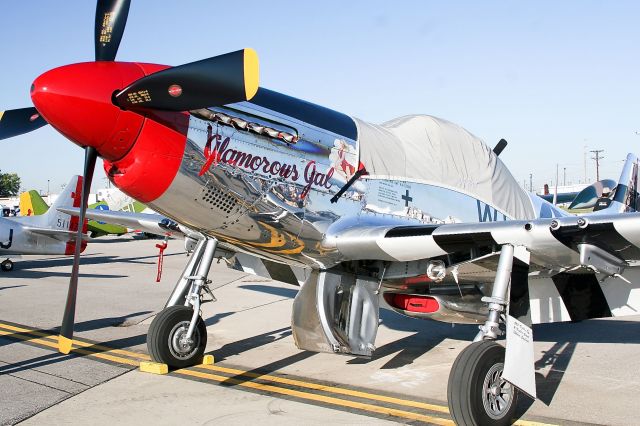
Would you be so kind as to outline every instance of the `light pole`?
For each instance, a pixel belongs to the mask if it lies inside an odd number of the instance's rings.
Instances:
[[[591,158],[595,160],[596,164],[596,181],[599,181],[599,161],[604,158],[604,157],[599,154],[605,150],[599,149],[601,150],[591,150],[590,152],[594,153],[595,156]]]
[[[51,180],[47,179],[47,196],[50,196],[50,181]]]
[[[563,167],[563,186],[566,186],[566,167]]]

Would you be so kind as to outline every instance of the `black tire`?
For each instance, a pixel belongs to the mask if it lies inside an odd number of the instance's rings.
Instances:
[[[13,262],[10,261],[10,260],[6,260],[1,263],[0,262],[0,266],[2,270],[7,272],[12,271],[14,267]]]
[[[183,368],[200,363],[205,350],[207,339],[206,327],[202,318],[198,315],[198,321],[192,337],[193,345],[185,348],[177,347],[176,339],[180,333],[186,333],[194,310],[185,306],[171,306],[161,311],[153,320],[147,334],[147,348],[154,361],[166,364],[173,368]]]
[[[519,390],[501,379],[504,362],[505,348],[493,341],[479,341],[471,344],[460,353],[453,364],[449,377],[447,395],[450,413],[455,423],[459,425],[472,426],[497,425],[508,425],[513,424]],[[497,381],[501,399],[494,398],[489,392],[484,391],[491,382],[491,378]]]

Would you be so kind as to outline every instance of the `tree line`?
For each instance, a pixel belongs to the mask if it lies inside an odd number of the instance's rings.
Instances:
[[[0,197],[10,197],[18,195],[20,189],[20,185],[21,181],[19,176],[15,173],[2,173],[0,169]]]

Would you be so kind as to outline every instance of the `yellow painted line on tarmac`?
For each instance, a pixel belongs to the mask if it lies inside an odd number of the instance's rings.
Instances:
[[[449,414],[448,408],[443,406],[402,399],[343,388],[298,380],[256,373],[225,367],[215,365],[198,365],[197,368],[204,369],[253,378],[262,379],[268,381],[317,390],[367,399],[407,406]]]
[[[151,360],[151,357],[147,355],[130,351],[112,348],[97,344],[86,342],[80,340],[74,339],[73,344],[78,346],[95,348],[96,350],[133,357],[139,360]],[[19,327],[3,323],[0,323],[0,328],[11,330],[15,332],[31,334],[57,342],[57,335],[36,330]],[[95,352],[91,351],[89,352],[92,354]]]
[[[253,382],[240,380],[218,375],[192,370],[178,370],[173,373],[196,377],[215,381],[229,383],[271,393],[276,393],[319,402],[367,411],[388,415],[427,422],[440,425],[454,425],[453,421],[438,417],[429,416],[417,413],[377,406],[370,404],[353,401],[315,394],[269,385]]]
[[[104,353],[100,353],[78,348],[73,348],[72,352],[93,356],[102,359],[111,361],[117,363],[137,366],[140,362],[131,359],[114,356]],[[22,335],[7,331],[0,330],[0,335],[11,335],[11,337],[30,342],[40,345],[53,348],[57,353],[58,349],[58,344],[49,340],[45,340]]]
[[[181,369],[171,372],[175,374],[199,378],[221,383],[228,383],[256,390],[285,395],[307,400],[381,414],[442,425],[454,425],[451,420],[419,413],[374,405],[369,403],[360,402],[286,388],[273,385],[238,379],[191,369]],[[277,383],[365,399],[432,411],[444,414],[449,414],[448,407],[349,389],[275,376],[262,374],[216,365],[196,365],[195,368],[219,372]],[[105,346],[77,340],[73,340],[73,344],[80,347],[74,347],[71,351],[117,363],[138,366],[140,361],[151,359],[148,355],[120,349],[113,349]],[[0,336],[10,335],[14,338],[44,346],[57,350],[57,335],[17,326],[0,323]],[[554,426],[544,423],[522,420],[518,420],[515,424],[521,426]],[[96,352],[85,349],[87,347],[95,348],[105,352]],[[124,355],[132,358],[123,358],[109,353]],[[44,339],[30,337],[26,334],[38,336]]]
[[[302,399],[310,400],[387,415],[428,422],[440,425],[454,425],[451,420],[444,419],[396,409],[381,407],[369,404],[352,401],[300,391],[248,381],[239,380],[223,376],[186,369],[181,369],[171,372],[180,375],[200,378],[218,382],[231,383],[235,385],[262,391],[292,396]],[[15,338],[51,348],[57,351],[57,343],[48,339],[33,338],[24,334],[16,334],[16,331],[25,329],[4,324],[0,324],[3,328],[12,327],[13,331],[0,330],[0,335],[10,335]],[[127,358],[123,358],[103,353],[99,353],[79,348],[75,348],[71,351],[114,362],[137,366],[140,362]],[[55,338],[56,336],[48,335]]]
[[[448,407],[381,395],[332,386],[325,385],[293,379],[261,374],[222,366],[213,364],[215,365],[197,365],[198,368],[227,373],[246,377],[255,378],[282,384],[301,387],[344,395],[390,403],[433,411],[442,413],[449,414]],[[132,357],[145,361],[151,359],[148,355],[119,349],[114,349],[104,346],[85,342],[73,339],[73,343],[78,346],[91,347],[105,351]],[[16,331],[38,335],[53,340],[57,339],[57,336],[35,330],[18,327],[0,323],[0,327]]]
[[[514,423],[514,425],[519,426],[557,426],[559,425],[543,423],[539,422],[523,420],[519,420]]]

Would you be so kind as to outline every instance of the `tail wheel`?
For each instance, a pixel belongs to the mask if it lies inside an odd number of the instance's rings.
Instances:
[[[202,318],[198,317],[197,323],[192,337],[189,341],[185,338],[193,315],[193,310],[185,306],[171,306],[160,312],[151,323],[147,336],[147,347],[152,358],[157,362],[163,363],[174,368],[184,368],[200,362],[205,350],[207,339],[206,327]]]
[[[448,383],[448,405],[454,421],[460,425],[512,425],[519,391],[514,386],[502,379],[505,349],[495,341],[479,341],[471,344],[460,353],[452,367]]]
[[[0,263],[0,268],[4,271],[8,272],[12,270],[13,270],[14,266],[12,261],[8,259]]]

